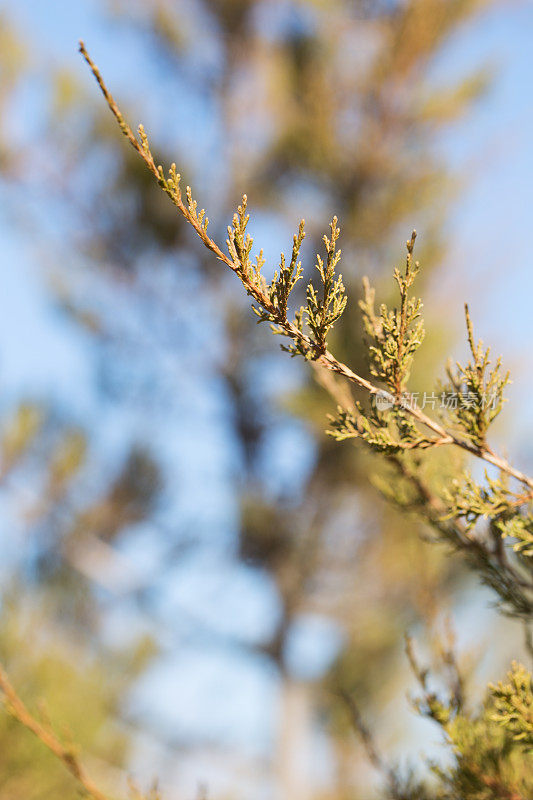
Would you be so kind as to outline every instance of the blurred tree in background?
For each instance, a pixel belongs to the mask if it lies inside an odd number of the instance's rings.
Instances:
[[[237,287],[200,251],[133,154],[117,138],[112,123],[73,65],[47,68],[45,103],[34,140],[18,142],[9,135],[9,111],[29,64],[39,61],[39,50],[2,21],[0,158],[6,186],[23,195],[28,185],[27,162],[46,165],[30,182],[64,221],[62,250],[78,253],[78,263],[52,268],[53,284],[60,307],[98,342],[101,392],[156,419],[171,387],[161,366],[168,351],[180,354],[180,370],[190,370],[195,354],[212,339],[194,319],[183,324],[179,301],[202,297],[192,318],[223,308],[213,323],[222,345],[201,367],[214,375],[201,389],[224,393],[230,440],[239,457],[230,478],[238,504],[237,543],[231,554],[269,577],[275,586],[280,609],[275,627],[257,642],[229,635],[222,646],[256,650],[279,675],[281,703],[279,729],[268,770],[283,797],[316,795],[316,778],[297,755],[318,730],[332,752],[331,796],[367,796],[365,759],[353,738],[345,708],[336,701],[339,689],[353,693],[378,732],[381,709],[406,686],[402,641],[405,628],[434,622],[444,599],[448,605],[469,584],[457,561],[420,543],[420,524],[398,517],[368,484],[368,473],[380,469],[361,449],[341,448],[323,435],[323,419],[332,406],[324,387],[301,371],[293,391],[279,391],[290,371],[246,309]],[[351,297],[359,293],[359,276],[370,269],[378,283],[414,218],[424,232],[422,260],[436,266],[443,251],[442,225],[453,182],[435,148],[436,139],[469,108],[486,84],[483,69],[451,85],[435,83],[433,66],[451,38],[485,6],[472,0],[414,0],[410,2],[176,2],[153,0],[148,3],[102,3],[101,15],[140,44],[144,61],[162,83],[162,111],[154,111],[157,97],[131,98],[133,119],[150,108],[164,120],[161,139],[153,145],[160,158],[179,161],[203,197],[208,193],[218,239],[244,189],[261,228],[277,239],[304,213],[309,227],[305,253],[317,252],[325,218],[337,213],[343,225],[344,279]],[[83,629],[87,645],[109,660],[109,672],[122,657],[101,640],[106,612],[126,595],[156,642],[165,632],[157,581],[197,545],[196,518],[165,513],[169,467],[151,444],[149,425],[110,470],[101,447],[90,444],[106,435],[96,420],[65,419],[62,408],[48,414],[38,406],[24,406],[7,423],[3,458],[4,490],[25,513],[25,542],[16,579],[39,598],[46,593],[54,629]],[[120,553],[146,521],[150,535],[161,540],[161,571],[128,586],[129,565]],[[364,374],[359,318],[354,301],[334,339],[335,352]],[[323,664],[306,664],[296,656],[299,638],[312,635],[316,622],[324,627]],[[57,261],[58,249],[39,215],[20,223],[50,247],[44,261]],[[415,377],[422,390],[427,386],[442,346],[435,336]],[[128,683],[109,681],[112,709],[124,717]],[[43,488],[28,510],[17,497],[17,469],[24,484]],[[88,732],[86,743],[100,749],[104,713]],[[118,296],[129,308],[126,317],[115,312]],[[71,721],[77,737],[85,738],[84,726]],[[145,654],[142,634],[131,650]],[[122,762],[125,751],[118,747],[110,761]],[[49,695],[44,682],[30,694]],[[403,731],[391,729],[389,743]],[[72,659],[64,650],[65,670]]]

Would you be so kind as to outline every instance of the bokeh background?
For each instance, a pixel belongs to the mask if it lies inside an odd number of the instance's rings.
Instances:
[[[212,234],[221,239],[243,191],[248,193],[252,231],[273,272],[302,216],[309,226],[304,252],[307,275],[332,213],[340,218],[344,276],[351,299],[344,324],[335,331],[334,350],[347,362],[364,370],[357,302],[363,274],[370,274],[384,300],[391,295],[391,268],[403,258],[403,243],[416,226],[429,333],[412,380],[419,391],[431,391],[447,355],[463,356],[462,305],[468,299],[477,330],[512,370],[514,385],[496,436],[523,469],[531,468],[531,229],[533,3],[451,0],[79,0],[75,3],[9,0],[0,4],[0,383],[1,459],[0,516],[0,654],[21,694],[32,703],[44,697],[50,717],[84,748],[89,766],[110,791],[123,791],[129,774],[144,788],[157,776],[166,798],[266,798],[371,798],[380,784],[350,726],[337,690],[351,691],[387,757],[423,773],[425,757],[445,758],[437,733],[412,713],[406,695],[413,685],[402,649],[405,630],[428,642],[448,614],[475,681],[497,678],[521,646],[521,630],[491,609],[492,598],[443,547],[424,542],[417,521],[396,515],[369,480],[380,468],[361,448],[335,444],[323,434],[331,402],[312,369],[287,358],[267,330],[256,325],[240,286],[201,247],[127,148],[76,48],[82,37],[133,126],[142,120],[161,161],[174,161],[208,210]],[[77,797],[75,785],[31,737],[4,716],[0,721],[0,798]]]

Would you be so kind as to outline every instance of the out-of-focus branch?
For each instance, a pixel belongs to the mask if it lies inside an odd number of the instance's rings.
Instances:
[[[340,690],[339,694],[345,705],[349,714],[351,723],[355,732],[359,737],[362,743],[368,759],[377,772],[382,775],[388,787],[390,793],[390,797],[396,800],[402,800],[403,796],[399,779],[395,772],[384,760],[378,749],[373,737],[370,731],[367,727],[363,719],[360,711],[352,695],[348,691]]]
[[[73,747],[63,744],[59,739],[49,724],[44,724],[38,721],[30,712],[11,684],[3,667],[0,664],[0,690],[4,696],[3,700],[7,711],[19,722],[34,734],[66,768],[92,800],[112,800],[109,796],[100,790],[87,773]]]

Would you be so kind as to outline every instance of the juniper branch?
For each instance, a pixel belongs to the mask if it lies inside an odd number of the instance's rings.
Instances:
[[[258,303],[260,320],[267,320],[274,326],[275,332],[283,334],[294,342],[291,354],[300,354],[343,378],[373,396],[383,392],[380,387],[356,373],[338,359],[327,349],[325,337],[328,328],[341,314],[345,304],[340,283],[333,315],[328,316],[325,309],[332,276],[328,271],[335,258],[335,242],[338,234],[333,234],[336,220],[332,223],[332,240],[326,239],[327,263],[324,274],[328,279],[323,281],[326,292],[320,304],[312,295],[306,314],[311,330],[311,336],[304,332],[302,323],[303,309],[298,312],[293,323],[286,316],[286,300],[275,302],[274,295],[260,274],[261,253],[256,266],[252,267],[249,260],[252,240],[245,237],[246,219],[246,195],[229,231],[228,245],[229,257],[207,233],[207,219],[204,211],[197,212],[197,203],[193,200],[190,186],[186,190],[186,203],[184,203],[179,185],[180,177],[173,163],[166,177],[162,166],[155,163],[144,128],[140,126],[137,138],[124,118],[84,45],[80,41],[80,51],[92,72],[109,107],[123,133],[180,213],[193,228],[203,243],[216,257],[238,275],[246,291]],[[490,464],[533,490],[533,479],[515,467],[488,447],[483,439],[471,441],[426,415],[421,409],[406,405],[407,414],[435,435],[428,443],[432,446],[453,445]],[[405,287],[402,282],[412,282],[413,272],[410,259],[414,242],[414,236],[408,244],[408,262],[405,274],[396,278],[403,293],[397,347],[403,361],[405,357],[405,341],[408,307],[404,298]],[[399,408],[402,401],[398,396],[389,395],[393,408]],[[397,374],[394,389],[400,389],[405,371]],[[301,221],[299,237],[303,238],[303,221]],[[322,321],[322,327],[317,323],[315,310]]]
[[[526,624],[533,614],[533,576],[525,570],[517,555],[501,546],[501,534],[493,542],[475,532],[458,515],[450,514],[449,506],[435,493],[418,470],[411,468],[402,454],[392,454],[387,459],[396,471],[401,481],[409,487],[409,495],[407,499],[400,497],[401,487],[384,480],[375,480],[378,489],[404,511],[413,511],[429,525],[438,540],[446,543],[455,550],[463,554],[469,567],[479,574],[481,580],[499,595],[501,607],[506,612],[524,620]]]
[[[514,661],[508,674],[509,683],[489,684],[482,709],[474,715],[465,712],[462,701],[462,680],[452,650],[443,650],[440,654],[441,667],[450,673],[446,692],[438,694],[429,687],[429,669],[420,665],[414,651],[412,639],[407,635],[405,650],[413,673],[420,687],[421,696],[412,700],[419,713],[433,720],[441,727],[454,750],[456,762],[450,775],[434,763],[433,771],[452,791],[449,797],[471,797],[504,800],[524,800],[531,795],[527,777],[530,773],[528,767],[533,739],[533,698],[531,676],[523,666]],[[509,765],[523,764],[524,774],[522,779],[518,770],[510,774]]]

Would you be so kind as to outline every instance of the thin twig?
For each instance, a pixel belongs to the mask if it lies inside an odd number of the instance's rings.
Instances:
[[[84,789],[88,796],[94,800],[110,800],[109,796],[102,792],[88,775],[75,752],[60,741],[50,726],[41,724],[30,712],[11,684],[3,667],[0,664],[0,689],[4,695],[4,701],[7,711],[24,726],[29,730],[61,761],[70,773]]]
[[[351,722],[355,732],[357,733],[362,743],[369,761],[373,766],[377,772],[383,775],[390,788],[391,797],[400,799],[402,795],[399,780],[394,770],[385,762],[376,745],[373,737],[363,720],[361,713],[352,695],[341,688],[339,694],[345,705],[349,713]]]

